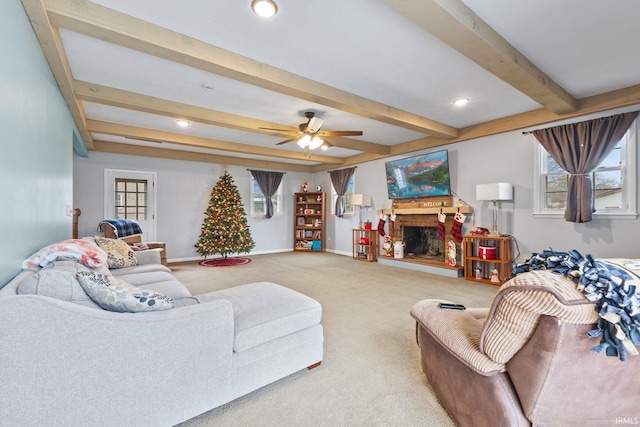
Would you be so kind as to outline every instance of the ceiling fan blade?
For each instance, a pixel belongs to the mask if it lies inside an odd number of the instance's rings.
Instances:
[[[273,131],[284,132],[294,132],[290,129],[286,129],[272,128],[262,127],[258,127],[258,129],[265,130]]]
[[[322,131],[318,133],[318,136],[359,136],[363,135],[363,131]]]
[[[299,139],[299,137],[293,137],[295,138],[291,138],[280,142],[275,145],[280,145]]]

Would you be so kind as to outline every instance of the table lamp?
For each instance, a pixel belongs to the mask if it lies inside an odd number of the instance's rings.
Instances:
[[[359,206],[359,228],[361,229],[363,226],[362,207],[366,207],[371,206],[371,196],[363,194],[352,194],[351,198],[351,202],[352,206]]]
[[[497,208],[497,202],[500,201],[512,200],[513,196],[513,186],[509,183],[497,182],[499,183],[477,184],[476,187],[476,200],[487,200],[493,202],[493,221],[491,233],[493,235],[498,235],[497,215],[498,217]]]

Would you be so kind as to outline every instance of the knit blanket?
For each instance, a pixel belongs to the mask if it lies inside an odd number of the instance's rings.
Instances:
[[[600,344],[591,349],[596,352],[604,351],[609,356],[618,356],[623,362],[627,355],[639,355],[636,346],[640,344],[640,260],[620,259],[596,259],[589,254],[584,257],[577,251],[561,252],[546,250],[541,253],[535,253],[525,263],[513,266],[513,276],[527,271],[547,269],[559,274],[563,274],[576,281],[576,288],[582,292],[588,300],[595,302],[595,308],[600,318],[595,329],[587,333],[592,338],[601,337]]]
[[[138,234],[142,234],[142,230],[140,226],[136,221],[128,219],[111,219],[107,220],[104,220],[99,223],[98,231],[102,232],[105,224],[113,228],[117,237],[120,238],[124,237]]]

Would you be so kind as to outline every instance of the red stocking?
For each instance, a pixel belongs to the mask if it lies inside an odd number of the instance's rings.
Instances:
[[[458,243],[462,242],[463,238],[462,237],[462,226],[466,218],[466,216],[458,212],[457,212],[454,217],[454,223],[452,227],[452,234],[454,238]]]
[[[394,235],[394,231],[396,215],[392,213],[389,218],[389,224],[388,228],[389,230],[389,234],[392,238]]]
[[[446,240],[445,239],[445,226],[446,216],[444,213],[440,212],[438,215],[438,231],[439,239],[442,241]]]
[[[386,234],[384,229],[385,223],[388,217],[389,216],[385,214],[381,214],[380,217],[377,229],[381,236],[383,236]]]

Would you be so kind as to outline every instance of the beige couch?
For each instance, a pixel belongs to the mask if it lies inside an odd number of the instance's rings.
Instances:
[[[440,300],[423,300],[413,306],[411,314],[417,322],[417,338],[420,351],[422,368],[441,403],[461,427],[570,426],[611,426],[630,421],[636,425],[640,418],[640,356],[629,356],[625,362],[589,350],[599,344],[599,339],[589,338],[586,333],[595,328],[598,317],[593,304],[587,301],[571,280],[550,271],[532,271],[515,277],[500,288],[491,308],[459,310],[443,309],[439,307]]]
[[[0,290],[0,426],[93,426],[172,426],[303,369],[317,366],[323,358],[323,334],[320,304],[311,298],[273,283],[263,282],[243,285],[201,295],[193,295],[160,262],[159,250],[136,252],[140,265],[116,269],[91,268],[73,260],[56,260],[45,266],[26,269]],[[78,274],[98,270],[142,289],[158,292],[173,299],[176,307],[169,310],[131,313],[109,311],[96,304],[79,285]]]

